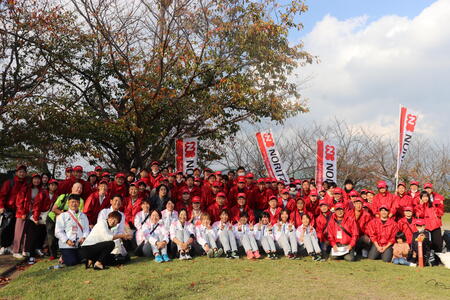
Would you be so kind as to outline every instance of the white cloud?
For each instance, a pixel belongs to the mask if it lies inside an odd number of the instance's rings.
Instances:
[[[309,104],[311,112],[292,119],[288,123],[295,123],[316,120],[327,120],[335,116],[347,120],[352,124],[368,126],[377,132],[396,136],[398,125],[398,106],[402,104],[419,113],[420,117],[417,127],[418,132],[435,137],[443,137],[450,142],[448,131],[450,126],[450,28],[447,23],[450,18],[450,0],[440,0],[432,4],[412,19],[394,15],[386,16],[370,22],[367,16],[343,20],[339,20],[332,16],[328,15],[318,22],[310,33],[303,38],[307,51],[320,57],[321,63],[298,69],[298,81],[303,82],[305,78],[312,77],[304,86],[303,95],[310,99]]]

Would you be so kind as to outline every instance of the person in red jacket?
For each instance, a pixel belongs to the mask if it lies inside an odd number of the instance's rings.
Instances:
[[[443,243],[441,227],[442,225],[441,217],[443,216],[444,212],[442,201],[437,197],[435,197],[432,203],[430,195],[427,191],[422,191],[420,197],[420,203],[414,207],[416,217],[425,221],[426,228],[431,234],[431,248],[437,252],[442,252]]]
[[[83,208],[83,212],[87,217],[89,221],[89,225],[92,229],[97,222],[98,215],[101,210],[110,207],[110,198],[111,194],[108,191],[108,182],[104,180],[99,182],[97,191],[93,193],[87,198]]]
[[[253,190],[251,195],[252,199],[255,216],[258,220],[260,219],[262,212],[268,208],[268,199],[272,194],[271,190],[267,188],[264,179],[260,178],[257,182],[257,185]]]
[[[296,201],[292,198],[290,198],[289,189],[282,189],[280,192],[280,197],[278,200],[278,204],[277,206],[282,209],[286,209],[290,212],[294,210],[295,210],[296,205]]]
[[[181,188],[179,192],[179,196],[180,198],[175,202],[175,206],[174,210],[178,212],[179,211],[184,208],[184,209],[189,210],[187,209],[191,207],[191,196],[189,190],[186,186],[185,186]]]
[[[425,183],[424,186],[424,190],[429,194],[430,202],[434,203],[436,199],[437,201],[435,205],[439,205],[444,211],[444,205],[445,197],[438,193],[434,192],[433,191],[433,184],[431,183]]]
[[[237,184],[231,188],[229,193],[228,196],[228,200],[227,205],[230,207],[234,207],[237,203],[237,195],[240,193],[246,193],[248,192],[246,186],[246,179],[244,176],[240,176],[237,180]]]
[[[413,208],[411,207],[404,207],[404,217],[399,220],[398,222],[399,230],[403,232],[405,234],[406,238],[408,244],[411,245],[413,236],[414,233],[418,231],[415,225],[415,220],[416,220],[413,216]]]
[[[387,207],[389,211],[389,218],[390,218],[394,215],[395,211],[394,202],[395,202],[394,197],[395,196],[388,192],[387,185],[387,183],[384,181],[378,181],[377,186],[379,193],[374,196],[371,209],[372,208],[373,213],[377,216],[379,212],[380,207],[383,206]]]
[[[7,180],[3,183],[0,189],[0,215],[3,215],[3,219],[9,218],[9,223],[4,227],[0,225],[0,254],[7,254],[11,252],[10,247],[14,239],[14,235],[15,223],[16,199],[18,194],[27,184],[26,180],[27,172],[27,167],[24,165],[18,165],[16,169],[15,175],[13,179]]]
[[[407,207],[411,207],[415,204],[413,204],[413,199],[406,192],[406,184],[402,182],[399,182],[397,186],[397,192],[395,196],[394,197],[394,202],[392,210],[394,214],[395,219],[398,220],[404,217],[404,208]]]
[[[294,222],[294,224],[296,228],[302,225],[303,224],[302,219],[303,215],[305,215],[305,214],[309,216],[310,223],[308,223],[312,226],[314,226],[314,221],[313,214],[312,214],[306,210],[305,206],[305,202],[302,198],[298,198],[296,204],[296,208],[291,211],[289,219]]]
[[[357,197],[353,202],[354,209],[347,211],[347,215],[355,220],[358,228],[358,234],[359,238],[356,244],[355,250],[357,254],[361,254],[361,256],[367,258],[368,254],[371,244],[370,239],[367,233],[367,224],[371,221],[372,217],[370,213],[363,209],[363,201],[361,197]]]
[[[148,175],[150,182],[150,186],[153,188],[155,188],[163,175],[160,173],[160,165],[158,161],[153,161],[150,166],[151,171],[149,175]]]
[[[309,196],[305,201],[305,209],[315,218],[320,214],[319,197],[317,191],[318,190],[311,190],[309,194]]]
[[[374,218],[368,225],[368,231],[372,244],[372,246],[369,252],[368,258],[374,260],[378,259],[381,257],[384,262],[391,262],[393,254],[393,250],[392,246],[394,245],[396,241],[395,237],[399,229],[397,223],[391,218],[389,218],[389,208],[385,205],[381,205],[379,208],[379,217]]]
[[[273,195],[269,197],[269,208],[265,211],[269,213],[270,218],[270,222],[273,226],[274,225],[279,221],[279,217],[282,210],[282,208],[278,207],[278,201],[276,196]]]
[[[319,205],[320,210],[320,214],[315,218],[315,227],[322,251],[323,256],[326,257],[330,251],[331,247],[328,238],[328,225],[330,221],[332,214],[329,210],[328,202],[325,200],[320,200]]]
[[[70,194],[73,185],[78,182],[82,185],[82,188],[83,192],[81,196],[83,199],[87,199],[87,198],[91,193],[91,187],[90,183],[82,179],[83,171],[83,167],[79,166],[75,166],[72,170],[72,175],[68,178],[60,182],[59,186],[60,194]]]
[[[413,200],[413,204],[415,205],[419,202],[420,198],[419,182],[414,180],[410,182],[410,191],[409,189],[408,194]]]
[[[255,222],[255,216],[253,211],[246,203],[246,194],[244,193],[239,193],[237,196],[237,205],[236,205],[230,209],[231,222],[233,223],[233,224],[238,222],[239,221],[241,212],[245,211],[248,215],[248,222],[253,223]]]
[[[119,195],[124,199],[128,194],[128,188],[125,182],[126,177],[124,173],[116,173],[114,181],[110,182],[108,188],[110,196]]]
[[[41,187],[41,176],[38,174],[33,174],[32,177],[31,185],[25,185],[17,195],[16,200],[16,220],[12,252],[14,257],[20,259],[24,256],[29,256],[29,262],[33,263],[35,262],[34,258],[36,253],[38,236],[39,236],[38,227],[37,227],[40,217],[41,210],[45,195]]]
[[[186,178],[184,187],[180,189],[187,189],[189,192],[191,200],[194,196],[202,197],[202,190],[200,186],[195,185],[195,180],[193,176],[192,175],[188,175]],[[200,182],[200,178],[198,178],[197,181],[198,184]]]
[[[221,211],[228,208],[226,205],[226,194],[223,192],[218,192],[216,198],[216,203],[212,204],[209,206],[207,211],[210,216],[211,216],[211,220],[213,223],[220,220],[220,215]]]
[[[202,199],[202,209],[204,210],[208,208],[212,205],[215,204],[218,193],[220,192],[224,193],[221,191],[222,187],[222,183],[218,181],[214,181],[212,184],[211,188],[207,187],[204,187],[202,194],[201,201]],[[224,204],[228,206],[228,201]]]
[[[344,259],[347,261],[355,261],[355,253],[354,249],[356,245],[358,238],[358,229],[357,225],[355,221],[352,217],[345,214],[344,207],[343,203],[340,202],[335,204],[335,212],[328,224],[328,239],[332,248],[332,255],[333,259]]]
[[[143,199],[139,197],[138,189],[136,185],[132,183],[129,188],[129,196],[124,199],[125,205],[124,213],[126,219],[126,223],[129,224],[130,228],[134,229],[134,222],[136,214],[142,210],[141,205],[141,203]]]

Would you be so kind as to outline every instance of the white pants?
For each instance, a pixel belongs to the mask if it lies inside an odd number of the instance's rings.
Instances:
[[[321,249],[319,245],[318,241],[316,237],[312,237],[309,233],[305,233],[303,239],[303,243],[299,242],[299,245],[305,247],[308,254],[315,253],[321,253]]]
[[[210,234],[207,234],[205,238],[207,244],[208,244],[210,248],[214,249],[218,248],[214,237]],[[202,246],[203,249],[204,247],[204,245],[200,245]]]
[[[219,235],[219,243],[225,252],[232,251],[237,251],[237,246],[236,239],[232,231],[226,230],[227,231],[222,231]]]
[[[276,248],[275,243],[273,238],[268,236],[263,236],[260,240],[259,242],[263,249],[266,253],[272,252],[276,252]]]
[[[240,246],[241,246],[244,248],[245,252],[252,251],[258,251],[258,246],[255,239],[253,235],[246,233],[245,234],[244,233],[239,241]]]
[[[282,233],[278,240],[277,240],[276,244],[278,248],[283,250],[285,255],[287,256],[289,252],[293,253],[297,253],[298,247],[296,238],[295,233],[294,231],[286,233]]]
[[[184,243],[186,243],[190,238],[190,234],[184,230],[179,230],[179,228],[176,232],[176,238],[180,241]],[[181,249],[178,244],[177,247],[178,251],[181,251]]]
[[[162,249],[158,249],[156,246],[152,244],[152,246],[147,240],[144,245],[142,249],[143,255],[147,257],[151,257],[155,255],[160,254],[162,255],[167,254],[167,245],[163,248]]]

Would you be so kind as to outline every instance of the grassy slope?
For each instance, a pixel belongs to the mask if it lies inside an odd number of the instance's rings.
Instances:
[[[447,290],[429,285],[425,282],[431,279],[450,285],[449,275],[450,270],[441,267],[418,269],[371,261],[348,263],[343,261],[318,263],[305,259],[301,261],[292,261],[285,259],[274,261],[248,261],[244,260],[230,261],[223,259],[208,260],[207,258],[198,258],[192,261],[176,262],[159,264],[140,258],[134,258],[130,264],[120,268],[112,268],[106,271],[86,270],[81,266],[57,270],[47,270],[50,262],[41,262],[30,268],[10,284],[0,290],[0,298],[41,299],[169,299],[175,298],[194,299],[201,295],[201,299],[233,299],[241,297],[255,299],[271,299],[289,296],[306,297],[313,299],[343,299],[356,298],[385,299],[387,296],[392,299],[424,299],[430,297],[437,299],[444,299],[449,295]]]

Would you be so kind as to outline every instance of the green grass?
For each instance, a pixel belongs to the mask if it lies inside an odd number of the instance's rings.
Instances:
[[[202,257],[189,261],[177,261],[161,264],[142,258],[133,258],[129,264],[120,268],[116,267],[103,271],[85,270],[83,266],[79,266],[56,270],[47,270],[52,263],[45,261],[40,262],[25,271],[11,283],[0,290],[0,298],[13,299],[238,299],[283,299],[287,298],[332,299],[448,299],[449,291],[426,282],[433,279],[450,287],[450,270],[440,267],[419,269],[385,263],[378,261],[363,261],[352,263],[338,261],[317,263],[308,258],[297,261],[283,259],[276,261],[261,260],[257,261],[216,259]]]
[[[442,218],[443,225],[446,229],[450,229],[450,213],[445,213]]]

